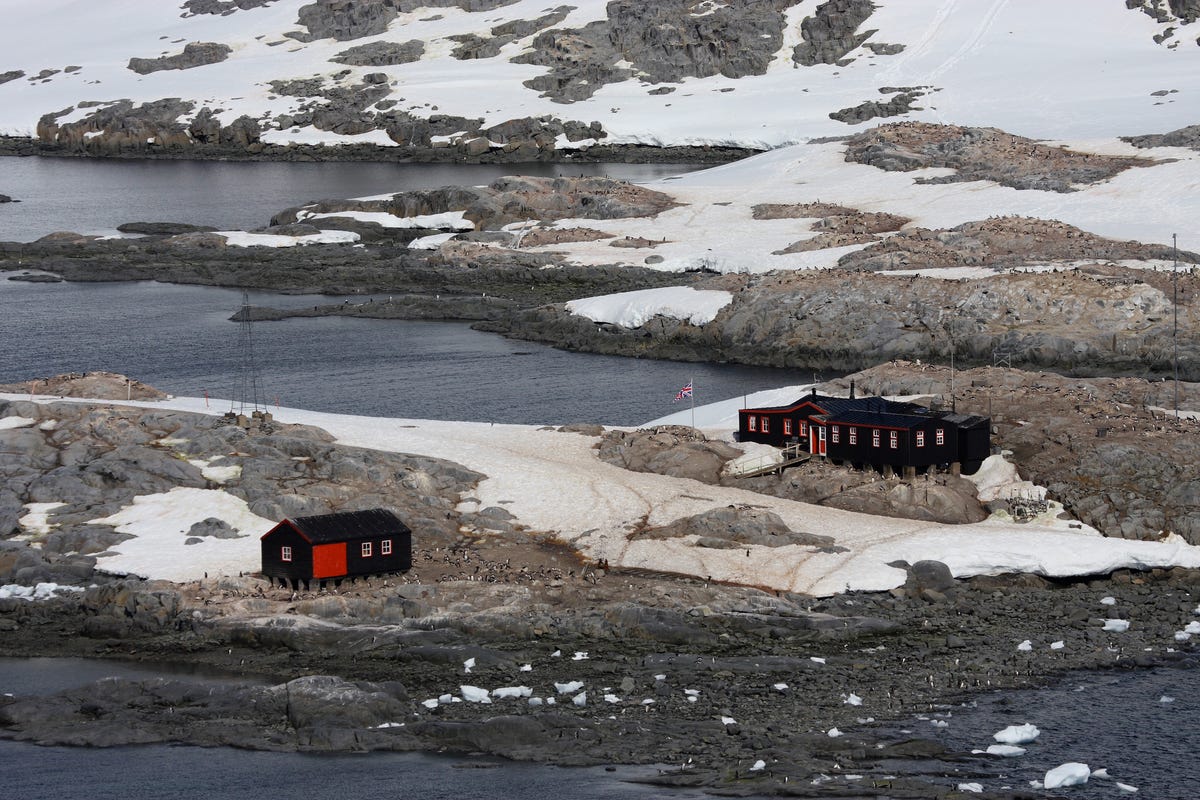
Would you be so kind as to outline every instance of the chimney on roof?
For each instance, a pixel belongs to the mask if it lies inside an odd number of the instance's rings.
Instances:
[[[854,380],[851,380],[849,386],[849,399],[855,399],[855,384]]]
[[[817,390],[816,386],[812,386],[811,389],[811,396],[816,398],[817,394]]]

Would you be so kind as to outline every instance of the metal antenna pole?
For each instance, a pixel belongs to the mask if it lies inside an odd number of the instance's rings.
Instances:
[[[1174,314],[1173,337],[1173,366],[1174,388],[1174,403],[1175,417],[1179,419],[1179,383],[1178,360],[1178,263],[1177,234],[1173,234],[1173,306]]]
[[[240,317],[239,345],[240,349],[240,388],[238,399],[240,404],[239,413],[245,414],[246,404],[251,404],[254,412],[259,410],[259,378],[254,354],[250,306],[247,290],[243,290]]]

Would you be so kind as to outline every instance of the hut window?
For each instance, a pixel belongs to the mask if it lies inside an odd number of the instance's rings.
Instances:
[[[848,429],[848,440],[850,445],[857,445],[857,428],[851,425]]]
[[[881,433],[879,429],[872,429],[872,445],[877,448],[881,446]]]
[[[943,428],[937,428],[935,437],[936,445],[941,446],[945,444],[945,437]]]
[[[784,435],[791,435],[793,427],[791,419],[785,418],[783,421],[783,431]]]
[[[748,415],[748,422],[747,426],[749,431],[757,431],[757,415]]]
[[[769,433],[769,417],[763,415],[761,422],[761,432],[765,433]]]
[[[831,426],[831,441],[835,444],[839,443],[840,439],[840,427],[836,425]]]
[[[392,540],[388,539],[386,540],[382,540],[381,545],[381,555],[392,555]]]
[[[898,432],[893,430],[894,431],[890,431],[889,439],[890,449],[898,449]]]
[[[917,431],[915,434],[915,443],[916,447],[921,448],[925,447],[925,431]]]
[[[292,553],[293,551],[291,546],[281,546],[281,560],[285,562],[291,562],[293,557]]]
[[[361,545],[361,554],[363,558],[371,557],[373,553],[372,546],[372,542],[362,542]]]
[[[808,436],[808,424],[806,420],[800,420],[800,436]]]

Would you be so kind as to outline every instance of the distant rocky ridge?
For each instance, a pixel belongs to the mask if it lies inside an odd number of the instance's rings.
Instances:
[[[228,45],[208,42],[198,43],[193,42],[186,45],[180,54],[155,58],[130,58],[128,69],[143,75],[163,70],[184,70],[221,62],[225,60],[232,51]]]

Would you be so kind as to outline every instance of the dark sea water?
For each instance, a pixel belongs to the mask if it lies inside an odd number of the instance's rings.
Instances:
[[[249,229],[267,225],[272,214],[315,200],[357,197],[454,185],[483,185],[505,175],[602,175],[634,181],[645,181],[690,171],[694,165],[662,164],[556,164],[538,163],[497,165],[239,162],[0,157],[0,192],[22,202],[0,205],[0,241],[31,241],[52,232],[113,233],[119,224],[136,221],[167,221],[214,226],[220,229]]]
[[[474,331],[464,323],[354,319],[329,317],[254,323],[254,348],[266,404],[331,412],[397,417],[539,424],[559,424],[584,421],[612,425],[636,425],[682,409],[673,400],[675,392],[691,379],[695,381],[697,405],[763,389],[811,380],[813,373],[728,365],[688,364],[573,353]],[[176,395],[211,396],[217,410],[227,410],[240,374],[239,325],[228,319],[242,305],[240,290],[152,283],[40,284],[6,280],[0,279],[0,384],[65,373],[103,370],[123,373]],[[298,307],[330,302],[329,298],[251,293],[252,304]],[[223,408],[215,398],[227,398]]]

